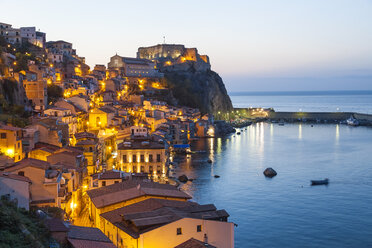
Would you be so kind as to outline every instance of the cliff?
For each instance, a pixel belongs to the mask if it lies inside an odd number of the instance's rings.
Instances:
[[[233,107],[223,82],[220,76],[216,72],[212,71],[208,55],[199,55],[197,48],[185,48],[184,45],[176,44],[159,44],[159,45],[148,47],[142,47],[138,49],[137,57],[140,58],[155,61],[160,72],[164,74],[164,79],[176,101],[178,104],[196,108],[199,108],[202,113],[211,113],[215,114],[219,111],[224,112],[233,110]]]
[[[215,72],[209,69],[205,70],[198,70],[194,67],[197,66],[195,62],[186,62],[181,64],[163,68],[161,70],[164,74],[165,80],[174,97],[176,98],[179,104],[200,109],[201,113],[216,113],[219,111],[224,112],[233,110],[232,104],[221,77]]]

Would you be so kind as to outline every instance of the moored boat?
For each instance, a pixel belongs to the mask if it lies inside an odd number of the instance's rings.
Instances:
[[[359,125],[359,121],[352,116],[354,115],[351,115],[349,119],[346,120],[347,125],[353,126],[357,126]]]
[[[327,178],[323,180],[311,180],[311,185],[328,185],[329,183],[329,179]]]

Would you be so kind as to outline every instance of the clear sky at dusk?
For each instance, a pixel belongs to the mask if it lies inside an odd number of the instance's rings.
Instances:
[[[107,64],[109,57],[117,53],[123,56],[135,56],[138,47],[154,45],[163,42],[163,36],[166,36],[166,43],[180,43],[190,47],[197,47],[200,53],[209,55],[213,69],[221,75],[229,91],[294,90],[368,90],[372,90],[372,0],[283,0],[227,1],[191,0],[187,1],[161,0],[114,1],[76,0],[53,1],[41,0],[0,0],[1,14],[0,22],[11,23],[14,27],[27,26],[35,26],[42,31],[47,33],[47,40],[65,40],[73,43],[78,55],[86,57],[87,62],[91,67],[95,64]]]

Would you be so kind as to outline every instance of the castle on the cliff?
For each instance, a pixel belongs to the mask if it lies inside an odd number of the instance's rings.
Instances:
[[[158,44],[158,45],[147,47],[139,47],[137,54],[137,58],[150,60],[156,62],[160,66],[164,68],[166,67],[178,65],[182,64],[186,62],[194,62],[197,66],[197,68],[201,70],[206,70],[211,68],[209,58],[207,55],[200,55],[196,48],[187,48],[183,45],[179,44]]]

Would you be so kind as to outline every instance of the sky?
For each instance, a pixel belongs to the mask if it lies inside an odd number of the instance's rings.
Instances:
[[[11,23],[14,27],[35,26],[47,35],[47,40],[65,40],[72,43],[79,56],[86,57],[86,61],[91,67],[97,64],[107,64],[110,57],[116,54],[135,57],[138,47],[155,45],[163,43],[163,36],[167,44],[183,44],[187,47],[196,47],[200,54],[207,54],[210,58],[212,69],[221,76],[229,92],[240,91],[291,91],[314,90],[372,90],[372,0],[231,0],[227,1],[195,0],[182,1],[168,0],[138,0],[134,1],[118,0],[97,1],[93,0],[66,0],[62,1],[44,0],[0,0],[1,15],[0,22]]]

